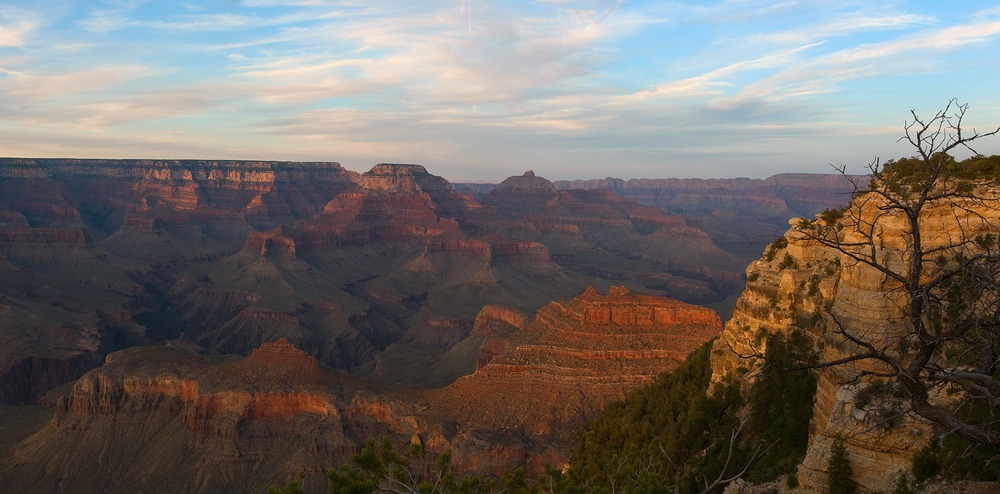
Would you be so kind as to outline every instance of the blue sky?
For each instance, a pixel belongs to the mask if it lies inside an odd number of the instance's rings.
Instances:
[[[143,1],[7,0],[0,7],[0,155],[42,157],[248,159],[337,161],[360,172],[379,162],[414,162],[450,180],[497,180],[530,169],[547,178],[762,177],[781,172],[829,172],[831,163],[859,172],[874,157],[890,158],[912,154],[897,141],[911,109],[930,116],[954,97],[971,106],[964,124],[983,130],[1000,124],[1000,3],[976,1],[647,1],[555,0],[351,1],[295,0]],[[1000,138],[978,146],[984,154],[1000,154]]]

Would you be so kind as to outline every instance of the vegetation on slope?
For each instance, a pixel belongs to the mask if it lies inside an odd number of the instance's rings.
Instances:
[[[816,380],[808,371],[785,371],[800,362],[799,355],[810,353],[808,340],[798,332],[786,337],[778,333],[768,337],[768,352],[773,364],[757,375],[757,384],[745,403],[735,381],[711,388],[710,342],[693,352],[681,366],[620,402],[613,403],[597,418],[578,430],[569,468],[563,471],[550,468],[540,479],[528,480],[522,471],[510,472],[499,478],[480,476],[456,476],[450,469],[450,454],[431,457],[415,445],[401,455],[387,438],[378,443],[371,439],[360,453],[353,456],[351,464],[328,473],[330,493],[353,494],[376,492],[485,493],[489,492],[574,494],[579,493],[684,493],[721,490],[728,478],[742,475],[757,481],[766,481],[791,472],[805,452]],[[273,493],[297,493],[298,484],[293,480],[282,488],[272,487]]]
[[[709,363],[710,345],[705,345],[694,353],[677,369],[660,377],[655,383],[631,395],[624,401],[609,405],[600,416],[579,430],[576,435],[576,446],[571,455],[572,470],[582,483],[596,491],[621,492],[672,492],[675,485],[681,492],[697,492],[706,486],[700,484],[703,476],[716,478],[730,452],[729,435],[739,428],[738,411],[744,404],[735,384],[720,386],[709,394],[711,371]]]
[[[711,479],[726,479],[741,474],[755,481],[767,481],[792,472],[805,453],[816,383],[815,376],[809,371],[787,371],[805,358],[812,358],[808,339],[797,331],[786,337],[778,333],[768,337],[767,353],[770,364],[755,377],[756,383],[745,404],[734,381],[711,387],[710,343],[693,353],[678,369],[661,377],[653,384],[606,408],[602,415],[578,431],[576,446],[571,456],[571,471],[578,482],[596,492],[699,492],[722,487]]]

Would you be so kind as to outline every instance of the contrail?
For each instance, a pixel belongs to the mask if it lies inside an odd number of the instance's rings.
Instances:
[[[617,0],[614,6],[608,9],[599,19],[599,21],[603,21],[605,19],[614,12],[618,10],[623,2],[623,0]]]
[[[468,0],[468,35],[471,39],[472,33],[472,11],[471,0]],[[466,0],[461,0],[460,9],[460,19],[465,18],[466,6]]]

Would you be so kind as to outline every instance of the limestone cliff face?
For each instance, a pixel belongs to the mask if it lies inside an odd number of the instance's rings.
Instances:
[[[337,163],[300,163],[253,161],[25,159],[0,158],[0,176],[7,183],[17,184],[19,180],[30,180],[35,183],[56,183],[72,203],[85,209],[112,208],[140,214],[155,213],[167,222],[187,222],[196,217],[235,220],[237,214],[259,219],[281,217],[287,215],[302,217],[316,211],[316,197],[327,196],[327,200],[338,192],[353,186],[356,174],[346,171]]]
[[[849,258],[808,238],[794,227],[769,247],[762,258],[751,263],[747,269],[747,285],[713,350],[712,359],[713,379],[719,380],[729,376],[743,376],[749,383],[761,362],[740,356],[763,352],[763,332],[789,332],[796,328],[805,331],[817,345],[821,361],[832,361],[855,353],[857,348],[835,333],[834,316],[844,327],[859,328],[877,344],[887,343],[905,331],[904,314],[905,300],[895,284],[879,271]],[[860,370],[877,368],[867,361],[820,370],[807,456],[798,469],[798,479],[804,489],[812,491],[824,491],[830,447],[836,438],[844,441],[850,455],[855,479],[864,491],[891,491],[898,474],[909,469],[911,456],[928,442],[932,431],[926,422],[910,414],[888,427],[855,405],[855,394],[859,388],[848,381]],[[925,249],[986,233],[996,233],[996,226],[989,223],[988,218],[995,218],[996,200],[970,202],[959,207],[932,205],[924,209],[921,225]],[[878,241],[881,259],[894,270],[902,270],[905,227],[904,217],[882,218]],[[863,195],[854,202],[865,222],[882,213],[877,201]],[[844,230],[845,242],[859,240],[849,224]]]
[[[452,191],[452,185],[441,177],[430,174],[424,166],[413,164],[389,164],[383,163],[375,166],[369,171],[359,177],[358,182],[363,188],[399,192],[424,191],[428,192],[439,191]]]

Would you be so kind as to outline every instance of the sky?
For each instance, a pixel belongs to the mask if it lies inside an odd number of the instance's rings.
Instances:
[[[530,169],[547,178],[765,177],[784,172],[832,172],[840,164],[859,174],[871,160],[912,156],[914,151],[898,141],[912,110],[929,117],[954,98],[969,105],[963,128],[988,131],[1000,124],[1000,2],[974,1],[731,0],[717,1],[538,0],[385,0],[373,1],[279,0],[0,0],[0,156],[41,157],[335,161],[360,173],[381,162],[417,163],[452,181],[497,181]],[[981,154],[1000,154],[1000,137],[977,146]]]

